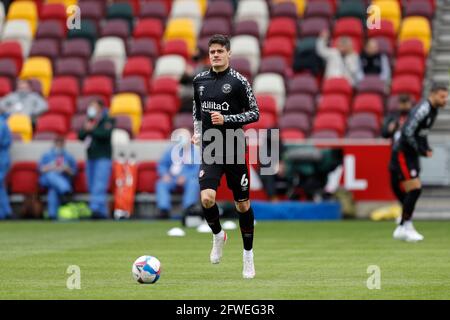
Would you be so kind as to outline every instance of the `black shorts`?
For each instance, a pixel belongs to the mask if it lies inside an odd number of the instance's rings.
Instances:
[[[417,155],[402,151],[396,151],[392,153],[390,168],[391,174],[395,175],[395,177],[398,181],[402,181],[414,179],[419,177],[420,171],[420,165],[419,156]]]
[[[250,181],[249,170],[247,164],[201,164],[199,174],[200,190],[211,189],[216,190],[220,184],[221,177],[225,173],[228,187],[233,193],[234,200],[237,202],[247,201],[249,198]]]

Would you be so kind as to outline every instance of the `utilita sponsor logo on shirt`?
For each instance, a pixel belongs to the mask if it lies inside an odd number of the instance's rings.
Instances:
[[[203,111],[214,110],[224,111],[228,111],[229,109],[229,105],[227,102],[223,102],[222,104],[214,102],[208,101],[204,101],[201,105]]]

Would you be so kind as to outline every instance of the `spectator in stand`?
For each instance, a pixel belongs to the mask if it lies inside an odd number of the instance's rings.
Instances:
[[[39,173],[40,171],[39,185],[48,189],[48,218],[55,221],[57,218],[59,206],[68,201],[68,197],[72,192],[72,180],[76,173],[77,167],[75,159],[69,152],[65,150],[65,139],[61,136],[57,136],[54,141],[54,147],[43,155],[39,163]]]
[[[328,47],[327,44],[329,37],[328,29],[321,32],[321,33],[316,43],[316,50],[318,55],[324,59],[326,63],[325,78],[338,77],[345,77],[351,85],[355,85],[358,79],[359,65],[359,58],[353,47],[352,39],[348,37],[341,37],[337,39],[336,48]]]
[[[380,53],[378,44],[375,39],[369,39],[366,44],[364,49],[360,56],[360,68],[358,74],[358,81],[362,80],[366,75],[378,75],[385,83],[389,83],[391,79],[391,70],[389,61],[388,57],[384,54]]]
[[[112,148],[111,139],[112,133],[115,123],[114,119],[109,117],[107,108],[104,105],[102,100],[95,100],[88,106],[87,113],[87,119],[83,127],[78,134],[79,139],[84,141],[87,148],[87,158],[86,173],[88,186],[88,190],[90,194],[90,201],[89,205],[92,212],[93,219],[108,219],[109,213],[107,199],[107,193],[112,170]]]
[[[199,202],[200,192],[200,187],[198,181],[198,177],[200,165],[200,153],[199,148],[190,142],[191,136],[189,129],[177,129],[179,139],[179,143],[175,144],[168,149],[166,151],[159,162],[157,167],[159,178],[156,184],[156,191],[157,207],[159,211],[158,218],[163,219],[169,218],[171,207],[171,192],[178,190],[183,191],[182,207],[184,211],[184,216],[188,215],[190,210]]]
[[[47,111],[48,107],[46,100],[41,96],[37,93],[32,91],[31,85],[28,80],[19,79],[17,83],[17,90],[14,92],[9,94],[0,100],[0,108],[1,110],[10,114],[16,113],[20,113],[28,115],[32,120],[33,123],[35,123],[37,117],[46,111]]]
[[[5,182],[10,166],[10,160],[9,149],[12,141],[12,137],[7,122],[8,114],[0,111],[0,220],[10,218],[12,211],[10,205],[6,187]]]

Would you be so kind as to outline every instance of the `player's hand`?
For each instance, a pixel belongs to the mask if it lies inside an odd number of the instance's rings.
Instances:
[[[211,112],[211,116],[212,124],[215,125],[223,125],[224,123],[224,119],[223,115],[218,112]]]
[[[426,157],[431,158],[433,154],[433,151],[429,150],[427,151],[426,152]]]
[[[200,143],[200,135],[198,134],[194,134],[191,139],[191,143],[193,143],[195,145],[199,145]]]

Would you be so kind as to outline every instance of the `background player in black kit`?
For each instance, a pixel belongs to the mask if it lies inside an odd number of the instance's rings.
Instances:
[[[422,101],[415,107],[411,111],[402,129],[399,139],[394,142],[390,165],[391,172],[396,175],[403,191],[402,216],[400,223],[393,233],[394,239],[415,242],[423,240],[425,238],[416,231],[412,223],[413,212],[417,201],[421,193],[421,182],[419,178],[420,169],[419,156],[432,157],[432,151],[429,145],[427,137],[428,131],[432,126],[438,114],[438,108],[446,107],[448,95],[448,87],[440,84],[433,84],[432,88],[427,100]]]
[[[199,174],[199,178],[201,193],[201,199],[204,215],[213,233],[213,247],[210,254],[210,261],[214,264],[219,263],[222,256],[222,249],[227,237],[226,233],[222,230],[219,218],[219,212],[216,202],[216,191],[222,175],[226,175],[228,187],[232,190],[239,219],[244,248],[243,255],[243,278],[253,278],[255,273],[253,254],[254,215],[250,204],[249,195],[250,181],[244,133],[242,129],[243,125],[258,121],[259,117],[259,110],[250,85],[243,76],[229,66],[229,60],[231,55],[229,38],[222,35],[214,35],[209,41],[209,55],[211,66],[210,70],[198,74],[193,80],[194,96],[193,110],[194,130],[193,143],[197,144],[202,143],[202,162]],[[222,150],[209,148],[215,140],[208,141],[207,135],[213,131],[221,134],[223,139]],[[235,133],[236,137],[232,139],[227,139],[226,131],[231,131]],[[218,160],[211,164],[211,158]]]

